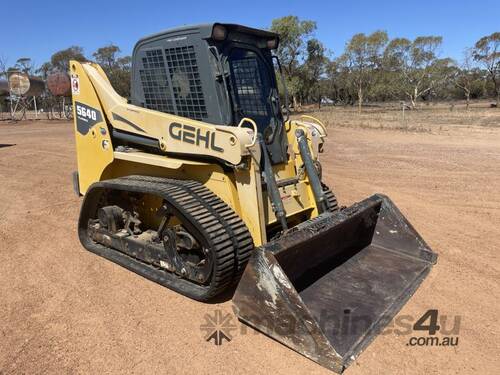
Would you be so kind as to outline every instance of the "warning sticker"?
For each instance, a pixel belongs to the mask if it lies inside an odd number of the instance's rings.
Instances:
[[[79,95],[80,93],[80,87],[79,78],[77,74],[72,74],[71,77],[71,84],[72,94],[75,95]]]

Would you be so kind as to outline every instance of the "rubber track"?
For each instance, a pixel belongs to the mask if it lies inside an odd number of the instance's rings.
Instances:
[[[194,288],[178,288],[162,281],[162,284],[195,299],[206,300],[211,298],[220,293],[229,286],[239,280],[253,249],[253,242],[247,227],[231,208],[201,183],[189,180],[179,180],[146,176],[128,176],[115,179],[102,181],[93,185],[114,188],[124,188],[118,190],[126,190],[151,194],[162,197],[193,225],[204,236],[206,241],[213,250],[214,258],[214,267],[211,282],[202,292],[199,286],[196,293],[190,293],[189,290]],[[144,263],[144,267],[152,267]],[[196,284],[191,283],[196,290]],[[141,267],[135,264],[135,268]],[[157,272],[168,272],[158,270]]]
[[[235,263],[235,276],[241,275],[249,259],[253,245],[253,240],[245,224],[233,210],[215,194],[199,182],[190,180],[184,180],[168,179],[159,177],[143,176],[129,176],[123,178],[156,183],[166,183],[181,187],[187,191],[192,197],[196,197],[196,201],[190,204],[184,203],[183,208],[192,213],[195,218],[204,222],[204,227],[210,227],[211,224],[207,222],[206,213],[200,206],[217,218],[224,225],[224,230],[216,232],[221,234],[228,233],[232,240],[237,261]],[[235,281],[239,281],[238,277]]]

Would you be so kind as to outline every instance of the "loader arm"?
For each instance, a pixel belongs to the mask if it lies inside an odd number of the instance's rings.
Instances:
[[[117,94],[98,65],[94,64],[81,64],[73,62],[76,74],[80,76],[84,74],[89,78],[106,116],[117,136],[125,138],[130,135],[130,139],[135,139],[140,142],[141,137],[146,144],[156,145],[162,152],[166,153],[219,159],[234,165],[239,164],[244,156],[249,155],[248,145],[256,144],[253,139],[256,135],[253,129],[212,125],[182,117],[151,110],[126,103],[125,99]]]

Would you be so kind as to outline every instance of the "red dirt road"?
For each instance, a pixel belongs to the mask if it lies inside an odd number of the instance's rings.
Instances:
[[[205,322],[204,316],[218,309],[232,314],[230,301],[214,304],[204,304],[192,301],[142,278],[112,263],[83,250],[76,237],[76,223],[81,199],[73,194],[70,175],[75,168],[73,129],[69,123],[30,122],[15,124],[0,123],[0,374],[23,373],[167,373],[212,374],[221,373],[332,374],[325,369],[266,337],[250,330],[242,335],[239,322],[232,341],[218,347],[205,341],[199,326]],[[500,367],[500,330],[498,324],[500,313],[500,131],[493,129],[464,129],[438,134],[425,134],[333,128],[322,160],[326,182],[332,186],[342,204],[348,205],[375,192],[382,192],[390,196],[439,256],[438,263],[421,287],[400,313],[416,319],[429,309],[437,309],[452,320],[458,314],[461,318],[458,347],[413,347],[407,345],[410,335],[380,335],[346,371],[346,375],[369,374],[494,374]]]

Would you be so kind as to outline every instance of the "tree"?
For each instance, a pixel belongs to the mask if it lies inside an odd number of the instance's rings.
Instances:
[[[49,66],[44,67],[52,71],[56,71],[65,72],[69,71],[69,64],[70,60],[75,60],[81,62],[87,61],[87,60],[83,53],[83,48],[79,46],[72,46],[68,48],[57,52],[52,55],[50,63],[51,65],[49,69]]]
[[[441,83],[446,80],[451,72],[450,67],[452,63],[451,59],[439,59],[436,52],[442,43],[442,37],[438,36],[420,36],[411,41],[405,38],[397,38],[392,40],[388,45],[384,54],[386,63],[398,74],[399,82],[399,86],[402,92],[411,102],[412,108],[416,107],[417,100],[425,95],[427,95]]]
[[[119,47],[113,44],[108,45],[100,48],[92,54],[98,64],[99,63],[107,75],[114,89],[121,95],[126,97],[130,96],[130,80],[131,56],[119,57],[121,51]]]
[[[14,68],[19,71],[23,72],[31,76],[34,72],[35,68],[34,69],[34,64],[31,58],[26,57],[22,57],[17,60],[15,65]]]
[[[304,65],[309,93],[310,95],[318,100],[318,106],[321,107],[322,94],[320,81],[325,72],[326,65],[328,61],[327,57],[325,55],[325,49],[321,42],[316,39],[312,39],[307,42],[307,58]]]
[[[355,101],[356,91],[353,86],[350,77],[349,72],[346,68],[342,58],[338,58],[328,62],[325,70],[325,74],[327,83],[325,86],[325,91],[329,97],[338,103],[342,103],[345,105],[353,105]]]
[[[466,99],[466,109],[469,109],[471,95],[475,84],[480,76],[479,72],[474,68],[473,63],[473,49],[465,49],[463,60],[460,66],[456,68],[456,72],[454,74],[454,83],[458,88],[462,90],[464,95]]]
[[[52,71],[53,69],[52,64],[49,62],[44,62],[36,71],[36,73],[40,75],[42,78],[42,79],[46,80]]]
[[[473,57],[477,62],[481,63],[488,72],[488,74],[494,86],[496,97],[496,102],[497,108],[500,107],[500,32],[495,32],[488,36],[483,37],[476,42],[473,51]]]
[[[1,55],[0,58],[0,78],[6,76],[7,72],[7,68],[8,60],[5,56]]]
[[[377,31],[369,35],[361,33],[355,34],[347,44],[344,54],[340,58],[339,62],[347,67],[357,92],[359,110],[361,110],[365,95],[366,90],[368,90],[375,77],[374,72],[381,68],[382,56],[385,47],[388,41],[388,37],[386,31]]]
[[[117,92],[121,95],[125,97],[130,97],[131,64],[132,58],[129,56],[117,58],[116,66],[110,74],[110,80],[113,86]]]
[[[279,46],[276,52],[283,68],[287,86],[292,97],[295,109],[298,106],[297,97],[300,93],[302,88],[302,81],[300,77],[301,73],[299,68],[304,58],[306,52],[307,40],[310,39],[312,34],[316,28],[316,22],[308,20],[301,20],[295,16],[288,16],[272,20],[271,31],[280,34],[280,41]]]
[[[95,58],[97,63],[99,63],[104,70],[111,70],[115,68],[117,63],[117,57],[120,52],[120,48],[113,44],[111,44],[100,48],[95,52],[93,53],[93,57]]]

